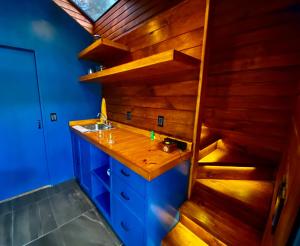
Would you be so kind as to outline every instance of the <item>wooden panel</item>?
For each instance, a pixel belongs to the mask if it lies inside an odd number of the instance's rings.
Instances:
[[[179,222],[163,240],[161,245],[164,246],[180,246],[184,245],[189,246],[197,245],[198,246],[207,246],[208,244],[203,241],[193,233],[186,227],[180,222]]]
[[[86,30],[90,33],[92,34],[93,32],[94,26],[93,28],[93,23],[76,9],[68,0],[53,0],[54,2],[68,14],[76,21]]]
[[[176,79],[180,81],[181,79],[186,77],[186,73],[192,75],[193,80],[198,78],[199,68],[200,61],[193,57],[187,55],[175,50],[170,50],[164,52],[140,59],[127,63],[117,66],[113,67],[91,74],[86,75],[81,77],[80,80],[82,82],[90,82],[113,83],[123,83],[127,84],[138,83],[143,83],[148,80],[148,83],[153,82],[162,82],[169,81],[169,78],[176,77]]]
[[[107,98],[108,117],[116,121],[151,130],[189,140],[192,140],[194,118],[198,84],[198,74],[195,78],[188,71],[182,79],[178,75],[169,76],[163,80],[169,84],[151,84],[153,79],[143,80],[141,84],[132,86],[120,85],[116,86],[104,85],[103,90],[103,96]],[[125,45],[131,48],[133,60],[139,59],[172,49],[178,50],[195,58],[200,59],[202,50],[203,28],[205,7],[205,0],[186,0],[154,17],[149,19],[139,27],[116,39],[116,41]],[[157,127],[157,115],[161,115],[165,117],[165,123],[164,127]],[[110,23],[117,18],[116,15],[108,21],[103,20],[99,30]],[[132,120],[126,120],[126,114],[129,110],[132,114]],[[126,10],[124,9],[132,9],[132,5],[126,7],[124,2],[121,12]],[[139,1],[131,4],[139,4],[146,1]]]
[[[207,207],[200,204],[197,204],[191,201],[186,201],[180,209],[181,214],[187,217],[195,223],[203,228],[211,234],[223,242],[227,245],[259,245],[260,239],[259,233],[244,222],[233,216],[219,209],[212,206],[211,207]]]
[[[184,151],[184,152],[177,150],[171,153],[162,152],[160,142],[157,140],[152,141],[148,135],[148,137],[119,127],[107,131],[103,131],[103,137],[100,138],[98,133],[96,132],[81,133],[73,128],[70,129],[108,154],[128,167],[149,181],[169,170],[184,161],[188,160],[191,156],[191,151]],[[111,133],[115,142],[114,144],[109,144],[107,140]],[[70,122],[70,125],[81,125],[80,121],[76,122]]]
[[[95,23],[95,33],[108,38],[115,40],[129,33],[135,29],[140,26],[146,21],[152,17],[165,10],[177,4],[181,0],[168,0],[164,1],[154,0],[121,0],[116,4],[104,15]]]
[[[119,59],[125,56],[129,53],[129,48],[126,46],[112,41],[108,39],[102,38],[100,38],[100,39],[94,42],[89,46],[80,52],[78,56],[82,59],[91,60],[93,61],[103,63],[101,64],[113,63],[114,60]]]
[[[273,1],[269,0],[263,1],[256,0],[247,2],[234,0],[216,1],[213,7],[211,22],[212,22],[207,95],[205,104],[204,121],[206,126],[213,129],[232,142],[247,148],[250,153],[279,160],[286,144],[287,132],[291,115],[292,106],[297,94],[296,89],[299,78],[300,64],[300,50],[299,46],[300,36],[300,30],[299,23],[300,19],[299,2],[294,0],[280,1]]]
[[[272,203],[271,210],[269,214],[269,218],[267,224],[262,245],[273,245],[277,246],[284,245],[289,245],[288,240],[293,229],[297,222],[296,223],[297,214],[299,213],[300,199],[300,181],[299,177],[300,173],[300,167],[299,163],[300,157],[300,153],[299,149],[300,143],[300,94],[298,88],[298,97],[296,107],[294,113],[290,135],[288,147],[282,162],[279,168],[275,186],[275,190]],[[272,232],[272,222],[273,216],[275,212],[275,205],[277,192],[279,185],[284,178],[287,184],[286,189],[286,200],[284,204],[277,228],[273,234]]]

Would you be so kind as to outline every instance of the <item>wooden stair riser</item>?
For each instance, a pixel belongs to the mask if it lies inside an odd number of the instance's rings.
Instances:
[[[211,145],[215,145],[207,154],[211,153],[211,151],[215,150],[217,146],[217,143],[220,138],[219,136],[212,133],[208,130],[205,128],[201,131],[203,131],[201,134],[200,147],[199,145],[200,151],[210,146]]]
[[[181,214],[180,221],[185,226],[196,235],[209,245],[212,246],[225,246],[226,244],[221,241],[214,236],[206,230],[200,226],[183,214]]]
[[[221,160],[207,161],[199,160],[199,165],[204,166],[214,166],[218,165],[219,166],[223,166],[244,167],[260,167],[274,169],[278,168],[276,163],[268,162],[262,163],[264,162],[259,163],[251,162],[241,162],[238,160]]]
[[[190,246],[207,246],[208,244],[206,243],[184,225],[180,222],[167,234],[167,236],[162,240],[161,245],[164,246],[183,246],[181,245]]]
[[[200,159],[206,156],[212,152],[217,148],[217,141],[214,142],[210,144],[205,147],[203,147],[200,149],[198,158]]]
[[[270,168],[258,167],[247,167],[239,166],[241,167],[231,166],[211,166],[213,165],[203,166],[202,165],[198,167],[197,172],[197,178],[200,179],[219,179],[242,180],[270,180],[270,181],[274,180],[274,169]]]
[[[259,229],[262,231],[266,222],[267,212],[263,212],[255,210],[254,208],[250,207],[246,204],[225,195],[202,185],[196,182],[193,189],[191,200],[195,202],[214,209],[221,210],[227,213],[234,214],[235,217],[240,219],[246,223]]]
[[[217,141],[217,148],[213,151],[204,156],[199,157],[199,165],[211,165],[216,166],[214,165],[222,166],[255,167],[262,167],[275,169],[279,163],[274,162],[274,161],[250,155],[237,149],[230,147],[221,139]]]

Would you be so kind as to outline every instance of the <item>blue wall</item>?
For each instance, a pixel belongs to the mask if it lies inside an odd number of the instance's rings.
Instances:
[[[48,169],[50,174],[49,184],[55,184],[73,177],[72,155],[70,135],[68,125],[69,120],[90,118],[95,116],[99,110],[100,98],[100,87],[97,85],[86,85],[78,82],[78,77],[87,72],[87,65],[77,59],[78,52],[88,45],[91,41],[91,36],[79,25],[70,17],[50,0],[11,0],[7,1],[1,1],[0,12],[0,45],[3,45],[34,50],[36,58],[36,62],[41,99],[45,137]],[[58,116],[58,122],[51,122],[49,116],[51,112],[56,112]],[[23,64],[15,64],[15,70],[17,73],[18,67]]]

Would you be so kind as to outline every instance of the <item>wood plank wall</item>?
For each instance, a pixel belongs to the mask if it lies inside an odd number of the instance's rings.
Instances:
[[[81,13],[67,0],[52,0],[60,7],[69,15],[76,21],[85,29],[90,33],[93,34],[94,26],[92,22]]]
[[[215,130],[234,143],[244,146],[246,151],[276,160],[280,159],[281,153],[285,149],[290,120],[292,106],[296,95],[296,84],[299,79],[300,63],[300,6],[298,0],[263,0],[244,1],[234,0],[225,0],[223,1],[214,1],[212,16],[211,20],[212,24],[210,42],[210,52],[208,74],[208,89],[207,87],[204,121],[205,125]]]
[[[272,245],[277,246],[286,245],[290,245],[289,238],[294,229],[297,229],[297,213],[299,213],[300,199],[300,178],[299,180],[300,172],[300,167],[299,163],[300,157],[300,150],[299,152],[300,144],[300,79],[297,94],[297,101],[293,116],[292,125],[290,132],[288,148],[280,165],[277,176],[271,208],[264,235],[262,246]],[[285,179],[287,183],[286,199],[276,230],[272,233],[272,221],[275,210],[277,191],[280,184]]]
[[[94,33],[110,39],[115,40],[131,32],[140,25],[147,20],[163,11],[175,5],[182,0],[163,0],[165,1],[157,0],[119,0],[111,9],[98,20],[96,22],[94,28]]]
[[[154,85],[147,85],[147,80],[143,86],[109,86],[105,85],[103,88],[103,95],[106,99],[109,119],[146,129],[151,129],[163,133],[188,140],[192,139],[196,99],[198,80],[190,80],[187,75],[186,81],[176,81],[175,77],[173,83]],[[137,59],[174,48],[185,53],[198,58],[201,56],[205,2],[204,0],[186,0],[172,8],[150,19],[138,28],[117,40],[117,41],[128,45],[132,50],[132,59]],[[157,127],[157,118],[159,114],[165,117],[165,123],[164,127]],[[132,114],[132,118],[130,121],[126,119],[126,114],[129,110]]]

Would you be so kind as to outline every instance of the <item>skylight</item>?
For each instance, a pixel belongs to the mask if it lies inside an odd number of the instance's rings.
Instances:
[[[71,0],[77,7],[93,21],[95,22],[96,21],[110,8],[119,0]]]

